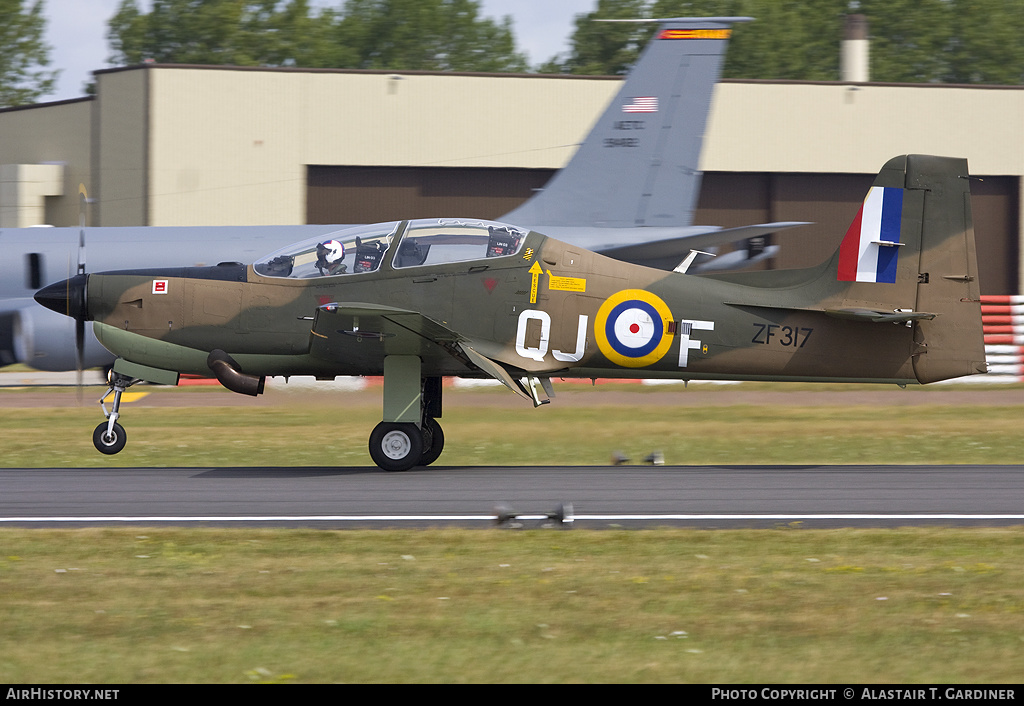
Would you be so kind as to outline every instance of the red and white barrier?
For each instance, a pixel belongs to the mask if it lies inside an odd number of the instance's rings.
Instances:
[[[981,295],[984,341],[989,371],[988,375],[967,378],[972,381],[984,379],[990,382],[1024,382],[1024,295]]]

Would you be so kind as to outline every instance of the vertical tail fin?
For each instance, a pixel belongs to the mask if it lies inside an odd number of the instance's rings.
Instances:
[[[882,169],[830,264],[838,294],[824,305],[833,312],[864,312],[864,316],[879,314],[875,320],[903,322],[914,327],[912,352],[915,374],[920,383],[932,382],[986,371],[975,241],[971,209],[967,160],[923,155],[907,155],[891,159]]]
[[[917,309],[938,312],[936,319],[918,321],[915,331],[915,374],[920,382],[929,382],[987,371],[982,325],[977,258],[970,197],[968,160],[912,155],[907,158],[907,189],[922,190],[924,197],[922,243],[917,292]]]
[[[700,184],[699,160],[713,88],[720,74],[721,64],[733,24],[752,19],[735,17],[657,19],[660,27],[616,95],[569,163],[553,177],[544,190],[501,219],[542,230],[547,226],[590,226],[613,227],[656,226],[691,226]]]

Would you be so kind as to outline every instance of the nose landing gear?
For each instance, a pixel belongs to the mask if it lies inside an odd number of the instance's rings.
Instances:
[[[108,374],[108,389],[99,402],[107,420],[96,427],[93,434],[93,442],[96,449],[102,453],[112,455],[119,453],[126,445],[126,433],[124,429],[117,421],[119,417],[119,409],[123,392],[129,387],[141,381],[140,379],[128,377],[111,370]],[[112,410],[108,412],[105,403],[112,392],[114,396]]]

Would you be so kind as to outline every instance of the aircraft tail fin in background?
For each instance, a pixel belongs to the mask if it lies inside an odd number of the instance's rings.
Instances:
[[[761,306],[819,311],[838,318],[887,325],[905,325],[913,328],[912,351],[915,376],[923,384],[987,371],[982,326],[978,268],[970,198],[968,165],[965,159],[920,155],[906,155],[890,159],[882,168],[832,259],[812,270],[708,275],[761,288],[756,298]]]
[[[691,225],[701,182],[699,160],[713,88],[719,77],[724,55],[733,24],[753,19],[742,17],[652,19],[660,24],[657,31],[613,99],[568,164],[553,177],[543,190],[501,219],[542,230],[544,226],[574,226],[622,227]]]

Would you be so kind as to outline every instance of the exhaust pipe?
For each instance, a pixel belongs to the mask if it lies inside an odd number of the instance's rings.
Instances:
[[[264,393],[265,381],[265,376],[253,376],[241,372],[236,361],[222,349],[215,349],[208,355],[207,364],[218,380],[226,388],[237,393],[255,396]]]

